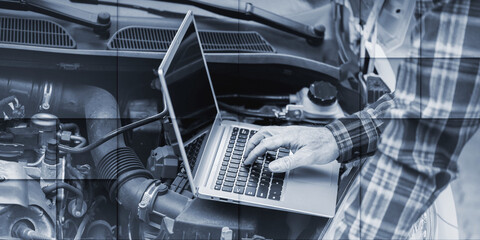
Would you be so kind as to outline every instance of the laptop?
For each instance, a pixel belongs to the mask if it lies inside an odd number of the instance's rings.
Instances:
[[[291,154],[289,150],[284,148],[267,152],[264,156],[260,157],[250,166],[243,165],[243,155],[246,143],[258,130],[260,126],[251,124],[222,119],[200,41],[193,14],[190,10],[186,15],[168,50],[158,70],[160,81],[170,116],[179,150],[192,192],[196,197],[207,199],[318,216],[327,217],[333,217],[335,212],[339,166],[336,161],[325,165],[316,165],[298,168],[285,173],[273,173],[268,169],[268,164],[276,159]]]

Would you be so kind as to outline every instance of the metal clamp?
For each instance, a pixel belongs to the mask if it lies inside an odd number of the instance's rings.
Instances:
[[[152,210],[154,201],[157,196],[165,194],[168,190],[168,187],[160,182],[161,181],[156,181],[150,185],[144,193],[141,200],[138,205],[138,209],[137,214],[140,220],[141,220],[145,222],[149,222],[149,214]]]
[[[40,106],[40,110],[48,110],[50,107],[50,102],[53,90],[53,84],[48,82],[46,82],[44,86],[44,90],[43,95],[42,102]]]

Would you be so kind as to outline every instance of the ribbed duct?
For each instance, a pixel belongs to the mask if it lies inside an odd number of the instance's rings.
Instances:
[[[108,43],[108,48],[113,50],[140,51],[153,51],[166,52],[175,35],[176,29],[141,27],[127,27],[120,30],[112,36]],[[266,53],[276,52],[271,45],[256,32],[237,32],[215,31],[199,31],[199,34],[202,45],[205,52],[243,52]]]
[[[38,19],[31,19],[8,17],[0,17],[0,43],[29,45],[59,48],[75,48],[76,44],[72,37],[68,34],[64,28],[56,23],[50,21]]]

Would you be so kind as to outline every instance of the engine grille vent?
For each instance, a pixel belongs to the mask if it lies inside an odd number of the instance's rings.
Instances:
[[[127,27],[120,30],[112,36],[108,43],[108,48],[115,50],[155,51],[166,52],[177,30],[173,29],[159,28],[133,27]],[[241,52],[270,53],[275,52],[274,48],[259,34],[256,32],[235,32],[213,31],[199,31],[199,35],[201,40],[202,46],[205,52]]]
[[[17,44],[61,48],[75,48],[76,43],[63,27],[53,22],[45,20],[35,19],[30,19],[7,17],[0,17],[0,43]]]

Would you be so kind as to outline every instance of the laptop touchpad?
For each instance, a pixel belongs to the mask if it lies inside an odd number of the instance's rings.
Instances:
[[[309,183],[318,183],[318,181],[324,181],[328,182],[330,181],[331,173],[330,169],[331,170],[330,166],[326,165],[314,165],[310,166],[307,166],[299,167],[290,171],[289,176],[289,180],[287,181],[293,181]]]

